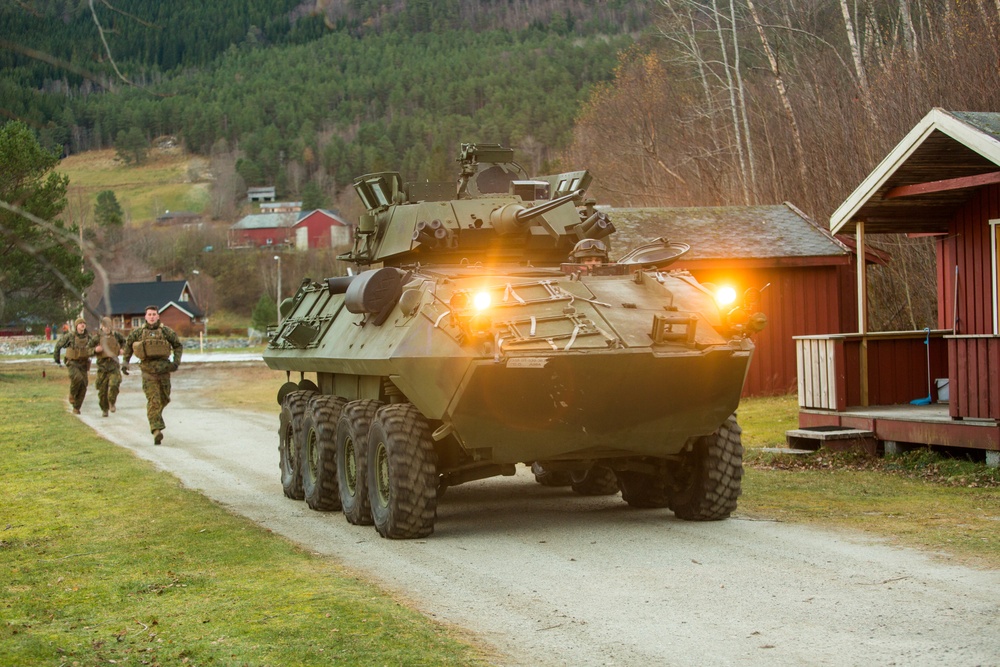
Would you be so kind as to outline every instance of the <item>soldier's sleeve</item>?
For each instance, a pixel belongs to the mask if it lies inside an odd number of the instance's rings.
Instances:
[[[171,344],[173,352],[173,363],[179,366],[183,350],[183,346],[178,335],[171,329],[167,328],[165,334]]]
[[[54,359],[55,363],[60,364],[60,354],[61,350],[66,344],[66,337],[67,336],[63,335],[56,341],[54,349]]]
[[[123,365],[127,367],[131,360],[133,355],[133,343],[137,338],[136,333],[139,329],[136,328],[131,331],[128,337],[124,340],[122,353],[123,357]]]

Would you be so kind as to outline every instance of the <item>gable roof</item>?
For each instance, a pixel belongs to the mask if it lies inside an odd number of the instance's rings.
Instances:
[[[679,264],[686,264],[698,260],[772,260],[771,265],[792,258],[811,263],[843,263],[851,254],[847,247],[832,236],[829,232],[788,202],[780,205],[712,207],[626,208],[608,210],[617,232],[613,238],[613,256],[619,256],[659,237],[691,245],[691,250],[682,257]]]
[[[189,284],[184,280],[124,283],[113,283],[109,287],[110,308],[102,297],[96,309],[101,315],[115,315],[139,313],[144,312],[147,305],[155,304],[162,310],[171,303],[195,317],[202,317],[204,313],[193,300],[181,301],[181,296]]]
[[[333,224],[340,226],[349,226],[349,224],[334,213],[325,209],[314,209],[312,210],[300,212],[297,220],[294,226],[298,226],[305,220],[314,216],[322,218],[326,218]]]
[[[285,212],[283,213],[271,213],[249,214],[230,227],[230,229],[259,229],[288,228],[293,227],[297,222],[298,212]]]
[[[895,147],[831,216],[830,228],[834,234],[855,232],[858,221],[863,221],[867,233],[905,232],[941,234],[947,232],[947,225],[956,208],[966,201],[973,190],[983,184],[974,180],[941,185],[924,192],[899,190],[892,192],[893,188],[964,178],[994,174],[1000,172],[1000,114],[991,112],[953,112],[934,107]]]

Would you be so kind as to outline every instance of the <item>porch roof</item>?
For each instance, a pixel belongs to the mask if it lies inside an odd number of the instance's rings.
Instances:
[[[830,229],[835,234],[856,232],[857,222],[864,222],[866,233],[913,233],[942,234],[948,232],[948,223],[954,212],[970,195],[974,189],[987,183],[1000,182],[1000,112],[953,112],[935,107],[911,130],[831,216]]]

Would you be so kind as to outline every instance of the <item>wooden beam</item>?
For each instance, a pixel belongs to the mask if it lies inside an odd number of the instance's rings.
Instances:
[[[867,291],[865,251],[866,246],[865,237],[865,221],[856,221],[856,240],[858,252],[857,276],[858,324],[861,341],[859,359],[860,401],[862,406],[867,406],[869,402],[868,369],[867,323]]]
[[[884,199],[891,199],[915,195],[949,191],[991,184],[1000,183],[1000,171],[972,176],[941,180],[923,183],[899,186],[890,189],[885,195]]]

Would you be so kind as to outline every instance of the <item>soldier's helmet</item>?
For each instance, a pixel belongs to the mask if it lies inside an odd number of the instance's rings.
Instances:
[[[608,252],[607,247],[604,242],[598,239],[584,239],[577,242],[570,253],[569,257],[571,261],[579,263],[584,261],[585,259],[596,258],[603,262],[608,262]]]
[[[110,317],[105,316],[101,320],[101,327],[108,330],[112,330],[112,321]]]

